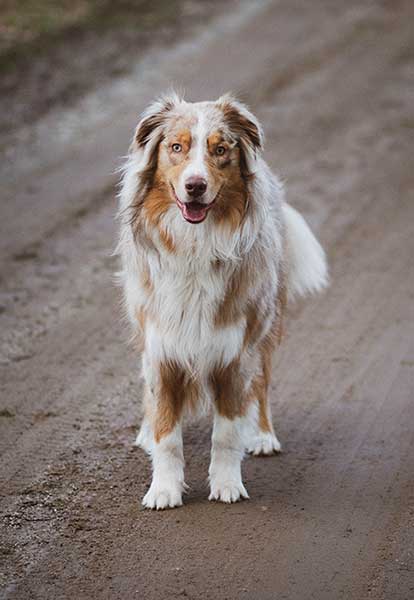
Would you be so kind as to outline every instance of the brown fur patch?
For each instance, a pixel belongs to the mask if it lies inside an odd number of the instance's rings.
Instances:
[[[168,252],[172,253],[176,253],[176,247],[173,238],[165,229],[160,226],[160,221],[162,217],[169,209],[174,202],[168,190],[168,186],[158,178],[144,200],[144,208],[145,216],[150,224],[157,228],[160,240]]]
[[[258,312],[257,306],[253,302],[249,302],[246,311],[246,326],[243,343],[244,348],[251,344],[255,344],[255,342],[259,339],[263,329],[263,323]]]
[[[158,226],[161,218],[168,210],[174,201],[168,191],[167,186],[164,182],[157,178],[152,187],[146,196],[144,202],[144,207],[145,215],[149,222],[154,226]]]
[[[162,126],[164,123],[168,113],[174,108],[174,101],[169,99],[165,99],[160,109],[142,119],[137,128],[135,135],[135,142],[137,146],[141,147],[145,146],[154,130]]]
[[[147,167],[140,173],[139,192],[135,200],[131,207],[131,216],[130,221],[135,233],[138,228],[137,226],[143,206],[148,194],[152,189],[155,181],[158,165],[160,143],[163,139],[165,134],[164,127],[168,116],[174,105],[174,101],[166,99],[158,112],[149,115],[141,121],[137,128],[134,141],[137,148],[144,148],[154,131],[158,129],[158,137],[157,142],[152,149],[149,157]],[[184,144],[189,144],[188,136],[189,132],[185,133],[181,132]],[[169,197],[168,192],[165,197]]]
[[[184,128],[179,130],[171,136],[168,141],[169,143],[169,151],[174,157],[174,155],[178,158],[182,158],[178,155],[184,155],[188,153],[191,147],[192,138],[191,133],[189,129]],[[172,150],[172,144],[179,143],[182,147],[181,153],[174,153]]]
[[[144,147],[149,140],[151,135],[156,128],[160,127],[163,123],[165,118],[165,112],[161,112],[150,116],[142,121],[137,129],[135,137],[135,141],[138,147]]]
[[[184,407],[193,410],[196,405],[198,394],[198,387],[196,383],[183,368],[174,362],[167,362],[160,365],[160,381],[158,402],[154,418],[154,438],[157,443],[165,436],[171,432],[181,417]]]
[[[222,168],[227,165],[234,154],[231,150],[232,150],[231,146],[220,131],[218,131],[208,136],[207,141],[207,145],[210,155],[215,156],[218,163]],[[217,148],[220,144],[225,150],[223,155],[217,155]]]
[[[137,311],[136,314],[137,320],[143,332],[145,328],[145,326],[146,316],[145,311],[141,306]]]
[[[235,104],[230,100],[226,100],[220,106],[227,124],[231,132],[238,140],[240,151],[239,163],[242,177],[247,185],[254,176],[250,173],[247,167],[246,152],[248,145],[255,151],[263,146],[259,130],[256,124],[243,114]]]
[[[258,424],[260,429],[264,432],[268,432],[272,431],[272,425],[269,420],[268,401],[268,391],[271,379],[272,354],[273,354],[275,339],[271,332],[263,341],[260,346],[259,350],[261,361],[261,374],[256,377],[252,384],[252,390],[258,402]]]
[[[218,194],[216,198],[216,203],[212,212],[213,220],[220,225],[225,225],[229,227],[231,231],[235,231],[241,224],[245,215],[248,204],[246,183],[242,176],[240,165],[240,149],[234,143],[230,144],[221,131],[216,131],[209,135],[207,139],[207,144],[209,155],[207,161],[210,178],[213,183],[214,189],[218,190]],[[224,155],[217,155],[216,151],[218,146],[222,146],[224,149]]]
[[[276,312],[275,335],[278,346],[281,344],[284,333],[284,314],[286,309],[287,303],[286,275],[282,267],[279,272],[279,278],[278,293],[276,303]]]
[[[140,306],[136,311],[136,317],[139,326],[134,332],[133,338],[133,342],[138,351],[143,352],[145,345],[145,333],[146,315],[145,310]]]
[[[161,227],[159,227],[159,233],[160,239],[166,249],[169,253],[174,254],[176,251],[176,246],[173,239],[169,233]]]
[[[144,288],[147,292],[149,292],[153,291],[153,286],[151,278],[151,274],[148,265],[144,265],[141,272],[142,274],[141,281]]]
[[[277,299],[277,311],[276,309],[277,317],[277,321],[275,329],[275,335],[277,340],[277,344],[280,345],[282,341],[284,334],[284,314],[287,303],[287,291],[285,286],[280,288],[280,290]]]
[[[261,364],[261,373],[252,381],[252,391],[258,402],[259,415],[258,422],[259,428],[264,432],[268,432],[272,431],[272,425],[269,419],[268,400],[268,391],[271,380],[271,376],[272,358],[275,347],[281,343],[282,333],[283,314],[286,306],[286,288],[284,284],[283,275],[280,275],[279,289],[277,299],[276,312],[274,322],[269,333],[260,344],[259,349]]]
[[[267,388],[263,393],[258,395],[259,403],[259,412],[258,425],[260,430],[266,433],[271,432],[273,427],[269,419],[267,411],[268,405]]]
[[[241,225],[246,214],[248,206],[248,191],[240,170],[239,159],[240,154],[239,149],[236,148],[232,151],[237,153],[236,165],[232,163],[225,167],[221,167],[209,164],[209,170],[213,178],[219,179],[222,182],[219,194],[212,212],[212,216],[216,224],[223,226],[227,226],[232,232],[237,230]]]
[[[240,363],[239,359],[235,359],[228,365],[224,367],[216,367],[212,372],[210,376],[210,382],[213,390],[216,407],[219,414],[227,418],[232,419],[238,416],[242,416],[246,411],[248,400],[244,392],[242,379],[240,373]]]
[[[223,140],[223,136],[221,132],[217,131],[208,136],[207,142],[209,151],[213,154],[215,150],[218,144],[219,145]]]
[[[130,208],[130,223],[135,237],[141,234],[143,242],[147,241],[147,236],[142,218],[142,210],[148,191],[152,188],[157,168],[158,152],[158,144],[152,151],[147,166],[141,173],[139,179],[139,190]]]
[[[214,271],[214,272],[219,273],[223,267],[224,267],[225,263],[223,260],[219,259],[214,259],[216,260],[212,261],[212,267]]]
[[[243,139],[254,148],[261,148],[261,142],[260,133],[256,124],[239,111],[239,109],[231,102],[225,102],[221,107],[226,121],[230,129],[239,139]]]
[[[186,164],[192,143],[192,135],[190,129],[182,126],[180,129],[167,132],[164,144],[160,147],[158,169],[157,175],[164,180],[172,183],[176,186],[179,175]],[[181,152],[176,152],[172,149],[174,144],[181,144]]]
[[[249,279],[249,273],[246,267],[242,269],[236,269],[230,278],[223,299],[219,305],[214,318],[214,325],[217,327],[224,327],[232,324],[241,319],[243,315],[244,303],[243,301],[246,295],[248,289]]]
[[[143,204],[145,215],[149,223],[153,226],[158,228],[161,241],[169,252],[175,252],[176,248],[172,236],[160,227],[160,221],[162,217],[175,202],[174,193],[171,187],[177,188],[179,179],[183,170],[186,166],[186,156],[191,144],[191,135],[189,130],[183,130],[172,137],[168,145],[164,145],[158,149],[158,154],[157,167],[152,182],[144,199]],[[184,149],[180,152],[175,154],[172,150],[172,143],[180,143]]]
[[[268,388],[264,381],[263,375],[261,375],[256,377],[252,383],[252,392],[258,403],[258,425],[261,431],[266,432],[272,431],[272,425],[269,420],[268,413]]]
[[[141,207],[135,214],[133,220],[131,218],[131,226],[132,230],[135,240],[139,240],[140,244],[156,253],[158,252],[157,248],[154,243],[154,242],[147,231],[145,220]]]
[[[148,246],[155,246],[147,232],[145,226],[145,221],[151,226],[158,230],[160,240],[168,252],[172,253],[176,253],[176,246],[173,238],[169,232],[160,226],[160,222],[162,218],[175,202],[168,181],[174,182],[179,176],[185,165],[185,161],[180,162],[182,163],[171,166],[167,171],[163,165],[157,164],[155,172],[148,181],[147,188],[148,191],[144,192],[143,199],[139,199],[133,207],[133,216],[131,220],[132,227],[135,235]]]

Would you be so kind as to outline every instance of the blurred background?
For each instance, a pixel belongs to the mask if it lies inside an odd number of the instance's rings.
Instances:
[[[201,22],[207,22],[222,3],[212,0],[197,2],[181,0],[156,0],[149,2],[142,0],[122,0],[115,2],[108,0],[75,0],[71,1],[39,0],[5,1],[0,7],[0,35],[1,95],[13,98],[16,104],[12,115],[2,114],[2,129],[6,130],[13,126],[40,116],[56,104],[67,105],[97,86],[128,73],[146,50],[157,45],[173,43],[180,36],[191,32],[191,28]]]
[[[414,3],[410,0],[225,0],[119,0],[1,0],[0,5],[0,581],[2,598],[208,598],[406,600],[413,597],[414,454],[413,450],[414,390],[414,204],[413,191]],[[112,279],[118,265],[114,256],[117,171],[127,151],[139,114],[152,99],[172,86],[184,92],[188,100],[214,99],[228,90],[238,94],[261,120],[266,135],[265,158],[286,183],[287,199],[303,213],[327,251],[333,282],[322,297],[289,309],[286,338],[276,360],[272,390],[274,424],[285,451],[280,457],[245,461],[243,473],[252,499],[231,508],[206,502],[210,420],[190,425],[186,434],[187,481],[190,485],[185,508],[160,515],[140,510],[139,501],[149,480],[149,460],[131,446],[142,414],[138,359],[121,322],[118,294]]]

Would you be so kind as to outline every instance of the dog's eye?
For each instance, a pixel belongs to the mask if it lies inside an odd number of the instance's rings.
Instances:
[[[224,155],[226,151],[226,148],[224,146],[220,145],[216,147],[216,154],[220,156]]]
[[[182,148],[181,144],[177,143],[173,143],[175,144],[172,144],[172,148],[173,152],[177,153],[181,152]]]

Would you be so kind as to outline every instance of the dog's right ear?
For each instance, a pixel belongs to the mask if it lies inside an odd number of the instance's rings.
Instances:
[[[148,145],[153,146],[155,141],[157,143],[162,140],[163,130],[163,126],[167,117],[169,112],[178,104],[183,101],[177,94],[173,93],[168,95],[163,96],[149,106],[142,115],[135,132],[132,147],[135,150],[144,150]]]
[[[177,105],[183,101],[177,94],[173,93],[160,98],[148,107],[143,113],[136,129],[130,149],[130,155],[126,164],[123,189],[126,197],[125,203],[128,207],[128,219],[137,235],[140,220],[140,216],[146,194],[152,186],[156,172],[158,159],[158,147],[164,136],[165,123],[170,113]]]

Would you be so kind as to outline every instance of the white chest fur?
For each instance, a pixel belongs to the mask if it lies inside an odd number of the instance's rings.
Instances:
[[[228,277],[225,273],[217,271],[211,263],[192,265],[183,257],[165,257],[154,273],[153,285],[154,291],[150,300],[150,311],[153,317],[147,325],[145,346],[152,359],[163,360],[172,360],[187,366],[200,375],[209,372],[214,365],[226,365],[238,355],[242,346],[245,324],[244,319],[230,326],[218,328],[215,324],[215,317],[226,292]]]

